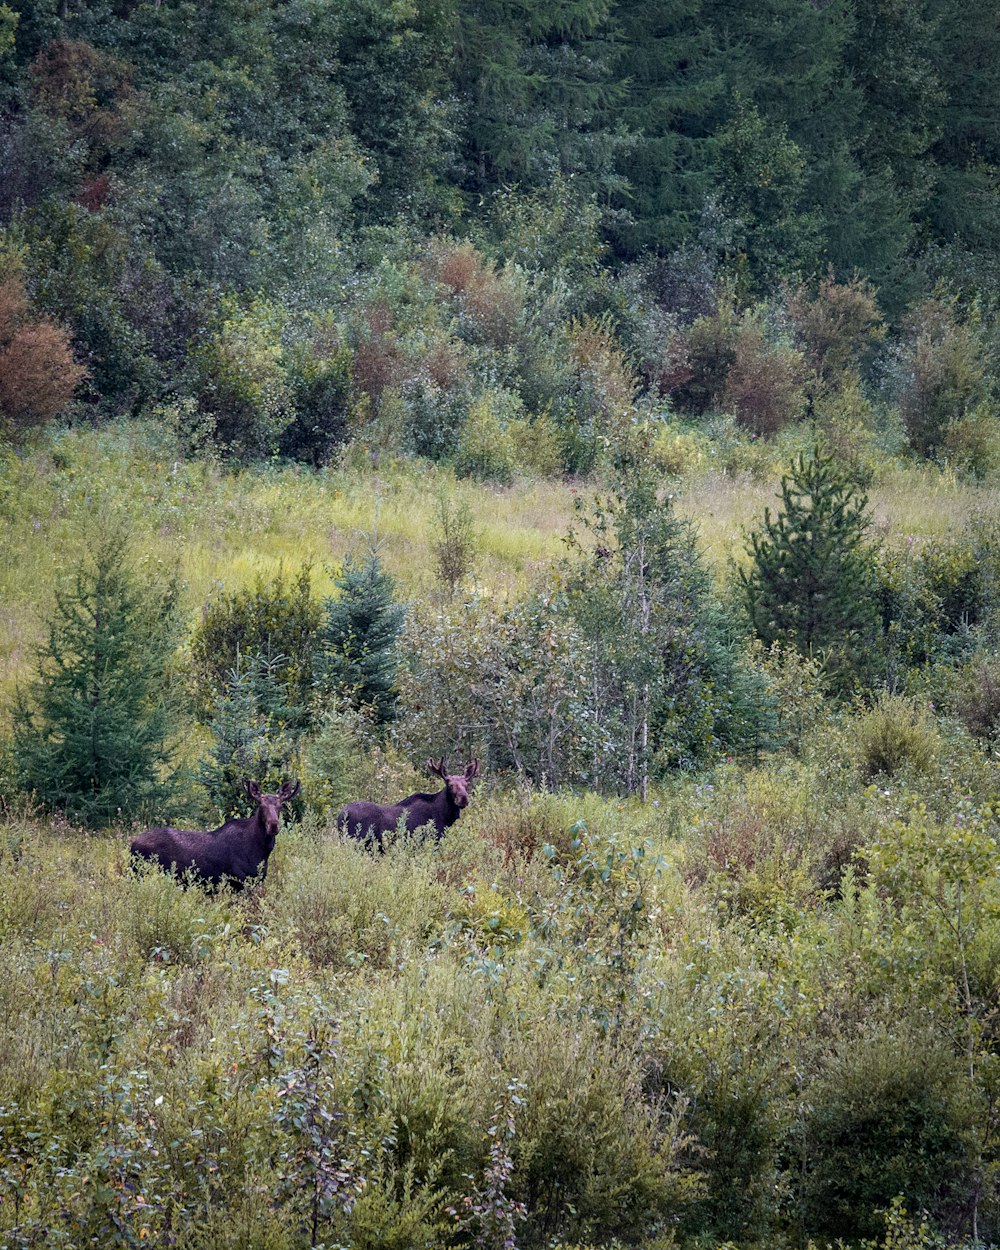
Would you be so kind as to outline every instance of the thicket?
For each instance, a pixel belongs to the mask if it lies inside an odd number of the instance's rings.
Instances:
[[[163,1240],[199,1245],[494,1245],[534,1247],[758,1244],[828,1238],[859,1245],[957,1245],[974,1233],[990,1242],[997,1226],[994,1032],[997,824],[988,796],[996,781],[995,761],[959,734],[919,774],[883,776],[877,789],[852,785],[853,733],[809,735],[803,759],[729,768],[633,809],[569,796],[480,795],[440,847],[399,845],[376,861],[313,821],[281,833],[266,887],[247,899],[182,890],[161,873],[123,874],[124,841],[54,832],[21,818],[4,823],[0,899],[4,993],[0,1186],[4,1237],[16,1245]],[[966,799],[952,806],[959,769]]]
[[[952,0],[922,0],[901,18],[893,6],[847,0],[809,15],[785,0],[762,22],[751,4],[643,6],[622,1],[526,7],[515,22],[491,5],[473,10],[459,0],[384,13],[366,0],[298,12],[240,7],[195,15],[173,2],[124,10],[92,0],[69,9],[31,3],[8,5],[0,79],[0,249],[7,312],[0,327],[0,401],[11,435],[75,407],[90,417],[170,411],[191,442],[242,464],[284,455],[320,467],[348,446],[449,460],[465,475],[505,483],[517,472],[586,474],[608,463],[608,446],[638,416],[681,416],[705,433],[706,416],[730,415],[750,442],[809,420],[863,463],[885,449],[934,457],[981,476],[996,472],[998,437],[994,351],[1000,209],[994,173],[1000,154],[996,30]],[[776,52],[799,48],[794,69]]]

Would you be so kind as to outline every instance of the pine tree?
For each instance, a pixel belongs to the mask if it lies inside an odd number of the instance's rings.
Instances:
[[[92,557],[80,568],[69,586],[58,591],[47,643],[38,649],[38,674],[26,691],[19,692],[14,713],[14,751],[22,789],[34,792],[45,805],[94,826],[142,814],[162,805],[172,793],[171,739],[177,723],[170,682],[172,656],[178,637],[178,586],[175,578],[141,578],[130,562],[125,541],[119,534],[101,538]]]
[[[623,458],[621,476],[606,499],[598,500],[583,522],[593,541],[584,548],[570,539],[580,558],[566,570],[569,612],[582,641],[582,662],[589,670],[584,697],[591,703],[585,718],[592,760],[588,784],[646,796],[649,780],[675,766],[687,767],[708,761],[722,748],[736,749],[754,738],[755,697],[727,642],[727,624],[712,594],[711,579],[698,554],[693,526],[675,513],[672,500],[640,452]]]
[[[762,527],[749,535],[748,550],[754,562],[739,575],[754,630],[766,645],[778,642],[794,645],[803,655],[822,657],[830,674],[845,683],[862,672],[873,651],[877,633],[877,612],[872,551],[865,539],[868,526],[867,499],[831,455],[817,448],[811,456],[802,452],[781,482],[782,508],[776,517],[766,508]]]
[[[250,815],[243,783],[245,779],[255,780],[266,791],[276,791],[281,782],[299,773],[298,745],[301,738],[299,708],[288,706],[288,690],[283,678],[284,656],[270,660],[262,655],[252,653],[247,656],[238,655],[236,664],[216,693],[212,705],[211,729],[215,740],[208,754],[199,763],[198,778],[218,812],[225,817]]]
[[[393,579],[383,570],[377,553],[373,552],[360,564],[349,557],[335,583],[341,592],[339,598],[324,600],[324,620],[319,632],[321,657],[317,665],[321,686],[345,695],[355,707],[369,709],[378,725],[385,725],[395,718],[397,697],[395,682],[398,660],[396,646],[406,612],[406,606],[395,602]]]

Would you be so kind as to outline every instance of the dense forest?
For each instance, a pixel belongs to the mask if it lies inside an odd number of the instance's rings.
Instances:
[[[942,1250],[1000,1243],[1000,11],[950,0],[480,0],[106,0],[0,3],[0,1250],[154,1245],[192,1250]],[[184,827],[201,847],[229,846],[257,806],[282,819],[265,880],[241,848],[239,881],[210,890],[130,859],[130,840],[150,826]],[[470,802],[441,826],[365,844],[337,826],[341,805],[436,791],[452,775]]]
[[[0,214],[4,296],[0,382],[5,420],[15,433],[57,414],[74,394],[82,417],[102,419],[155,411],[244,462],[278,454],[322,465],[343,442],[360,439],[502,475],[506,432],[525,425],[527,467],[587,472],[595,461],[594,430],[644,394],[686,417],[724,410],[751,432],[768,433],[821,407],[829,421],[861,422],[878,399],[901,406],[909,445],[980,471],[993,462],[992,332],[1000,235],[999,29],[989,4],[777,0],[751,4],[689,0],[637,5],[590,0],[557,4],[369,3],[71,4],[54,2],[0,7]],[[872,351],[887,322],[894,350]]]

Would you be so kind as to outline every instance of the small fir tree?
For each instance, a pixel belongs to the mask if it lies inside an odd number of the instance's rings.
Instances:
[[[142,578],[132,565],[122,535],[104,536],[68,586],[58,591],[47,642],[38,649],[38,675],[26,690],[18,692],[14,714],[14,748],[21,789],[34,793],[46,805],[94,827],[162,808],[175,789],[170,744],[177,725],[177,710],[172,692],[172,658],[178,638],[178,584],[175,576]]]
[[[282,678],[282,666],[287,657],[270,660],[256,654],[237,657],[237,663],[217,692],[213,702],[211,726],[215,741],[207,756],[200,761],[197,778],[205,789],[214,808],[225,818],[250,814],[248,800],[242,784],[245,778],[254,780],[267,792],[276,792],[282,781],[299,774],[295,708],[287,705],[288,692]]]
[[[877,651],[878,623],[873,551],[865,539],[868,527],[867,497],[831,455],[817,448],[811,455],[801,453],[781,482],[782,508],[774,518],[766,508],[762,527],[748,536],[748,548],[753,564],[738,574],[755,634],[768,646],[776,642],[793,645],[803,655],[821,658],[828,673],[843,687],[862,674]]]
[[[323,605],[324,619],[319,632],[321,658],[319,662],[321,687],[345,695],[355,708],[369,710],[377,725],[385,725],[395,719],[397,702],[396,675],[398,663],[397,643],[406,613],[406,606],[395,602],[393,580],[383,569],[374,550],[361,564],[349,556],[335,584],[341,592],[339,597],[326,599]]]

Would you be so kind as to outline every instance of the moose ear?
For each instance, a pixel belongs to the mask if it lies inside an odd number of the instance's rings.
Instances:
[[[467,766],[465,770],[465,775],[468,780],[471,780],[480,775],[480,763],[478,758],[474,758]]]
[[[301,782],[299,779],[293,784],[287,780],[282,783],[278,796],[281,803],[285,803],[296,797],[301,788]]]
[[[436,762],[432,759],[428,759],[427,763],[427,767],[430,772],[443,778],[446,776],[445,761],[443,757]]]
[[[255,780],[244,780],[244,788],[248,796],[254,801],[259,802],[262,796],[262,793],[258,784]]]

